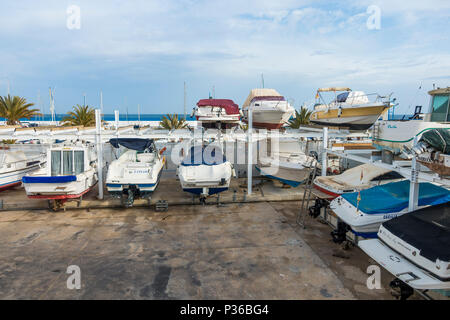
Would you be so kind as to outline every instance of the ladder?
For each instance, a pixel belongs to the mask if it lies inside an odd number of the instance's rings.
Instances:
[[[317,173],[317,162],[315,161],[314,165],[310,170],[309,175],[306,181],[304,191],[303,197],[301,205],[300,210],[297,215],[296,219],[296,223],[306,229],[305,218],[309,209],[309,204],[311,197],[313,187],[313,183]]]

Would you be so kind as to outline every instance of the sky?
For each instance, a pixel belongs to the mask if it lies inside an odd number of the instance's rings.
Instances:
[[[64,113],[77,104],[83,104],[85,94],[88,105],[99,107],[102,91],[104,113],[121,112],[137,113],[138,104],[142,113],[183,113],[184,85],[186,81],[188,114],[197,101],[214,93],[216,98],[229,98],[242,105],[251,89],[261,87],[263,74],[265,88],[274,88],[292,102],[296,108],[313,102],[317,87],[348,86],[353,89],[383,95],[393,94],[399,104],[396,113],[412,113],[415,105],[429,106],[427,91],[435,85],[441,87],[450,86],[450,0],[350,0],[346,1],[270,0],[128,0],[70,0],[10,1],[2,0],[0,6],[0,95],[6,95],[9,87],[11,94],[25,97],[47,113],[49,109],[49,87],[54,88],[56,113]],[[76,12],[68,10],[74,6],[80,9],[79,29],[76,24]],[[375,15],[379,11],[379,26]]]

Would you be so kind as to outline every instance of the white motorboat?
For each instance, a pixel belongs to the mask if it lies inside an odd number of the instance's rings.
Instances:
[[[293,187],[297,187],[301,184],[308,178],[312,168],[316,165],[316,159],[312,157],[305,155],[298,140],[280,140],[278,144],[278,150],[272,150],[268,155],[260,157],[258,163],[255,167],[261,174],[270,178],[278,180]]]
[[[364,164],[347,170],[343,173],[339,175],[329,176],[319,176],[314,179],[314,188],[318,190],[321,194],[323,199],[331,200],[345,193],[358,192],[356,191],[367,189],[376,186],[401,180],[403,177],[395,172],[369,164]]]
[[[177,169],[177,173],[183,190],[190,193],[198,195],[203,199],[210,195],[216,194],[227,190],[229,187],[233,170],[232,164],[228,161],[227,161],[220,148],[220,147],[210,145],[206,147],[198,146],[193,146]]]
[[[97,165],[97,156],[94,145],[91,143],[78,141],[74,143],[68,142],[52,145],[47,152],[47,166],[24,176],[22,180],[28,198],[41,199],[58,200],[61,204],[70,199],[80,198],[94,187],[98,180],[96,169]]]
[[[240,113],[239,106],[232,101],[234,100],[224,99],[203,99],[197,102],[197,107],[193,110],[193,114],[196,118],[198,124],[202,127],[206,128],[229,129],[238,125],[240,121]]]
[[[450,289],[450,202],[428,207],[389,221],[382,224],[378,232],[378,239],[359,241],[359,247],[403,283],[415,289],[425,290],[434,289]]]
[[[135,198],[139,197],[144,198],[148,198],[157,188],[166,159],[162,154],[165,150],[158,151],[156,147],[153,139],[125,138],[115,138],[110,140],[110,144],[115,148],[122,146],[128,149],[116,160],[111,163],[108,170],[106,181],[106,186],[109,193],[116,197],[121,198],[125,195],[127,196],[127,206],[131,206]]]
[[[20,185],[22,182],[22,177],[44,166],[46,162],[45,154],[26,155],[24,151],[20,150],[11,150],[7,147],[0,147],[0,191],[1,191]]]
[[[369,129],[386,109],[391,107],[390,97],[382,97],[377,94],[369,95],[361,91],[353,91],[349,88],[343,87],[335,87],[331,88],[321,88],[317,90],[316,99],[318,100],[310,117],[310,122],[324,126],[349,128],[351,130],[364,130]],[[321,94],[324,92],[334,92],[334,100],[328,103],[325,102]],[[371,102],[369,96],[376,96]],[[338,95],[337,92],[343,92]]]
[[[296,116],[295,110],[284,97],[279,94],[275,89],[253,89],[242,106],[243,116],[244,114],[243,121],[248,123],[248,111],[250,107],[252,111],[252,119],[253,127],[257,128],[274,129],[278,129],[288,122],[290,118]]]
[[[356,235],[366,238],[371,238],[375,237],[381,224],[384,222],[402,215],[408,213],[409,195],[410,181],[405,180],[374,187],[356,192],[344,194],[331,202],[330,207],[340,220],[344,222],[350,229],[346,231],[351,231]],[[419,188],[418,207],[421,208],[450,201],[450,192],[447,188],[440,187],[430,183],[420,183]]]
[[[402,121],[394,120],[381,120],[376,122],[373,128],[373,144],[377,149],[384,150],[388,150],[396,154],[400,154],[404,147],[413,148],[414,137],[420,138],[424,132],[436,129],[441,129],[450,130],[450,110],[449,105],[450,91],[450,87],[428,91],[431,97],[430,110],[419,119],[414,119]]]

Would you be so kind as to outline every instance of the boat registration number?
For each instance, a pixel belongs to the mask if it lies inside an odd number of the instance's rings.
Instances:
[[[147,169],[136,169],[132,170],[128,170],[128,174],[130,175],[147,174],[148,174],[149,170]]]

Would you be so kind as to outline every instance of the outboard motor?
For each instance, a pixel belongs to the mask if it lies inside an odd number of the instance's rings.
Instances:
[[[316,159],[317,160],[319,159],[318,154],[316,151],[311,151],[309,152],[309,156],[310,156]]]
[[[346,234],[349,230],[350,232],[350,228],[346,223],[339,221],[337,224],[337,228],[331,232],[331,235],[334,243],[336,243],[340,244],[346,241]]]
[[[310,207],[309,208],[309,215],[314,218],[317,218],[320,214],[320,210],[322,207],[326,207],[326,201],[325,201],[321,199],[316,199],[314,205]]]

